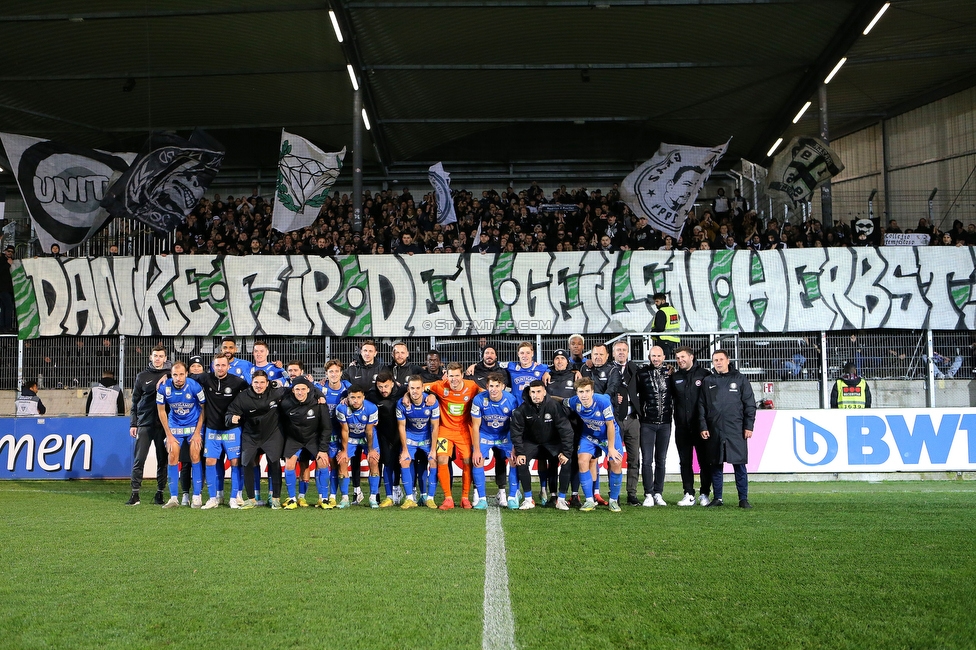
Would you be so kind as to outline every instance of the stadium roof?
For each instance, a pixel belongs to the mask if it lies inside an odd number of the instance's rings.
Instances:
[[[364,104],[371,123],[363,153],[380,177],[398,165],[444,160],[491,164],[561,160],[631,164],[648,157],[661,141],[712,146],[733,137],[728,158],[744,157],[763,164],[775,138],[818,131],[817,88],[842,56],[848,61],[827,87],[831,135],[835,137],[976,84],[976,3],[971,0],[896,0],[867,37],[861,32],[884,3],[841,0],[411,0],[395,2],[376,0],[150,0],[138,8],[125,0],[7,0],[0,11],[0,39],[4,44],[4,65],[0,75],[0,130],[112,150],[137,150],[151,130],[205,127],[228,147],[227,165],[270,170],[275,167],[281,126],[333,151],[352,144],[353,93],[346,67],[351,62],[364,89]],[[345,40],[337,42],[328,10],[333,9]],[[807,100],[813,104],[797,125],[790,121]]]

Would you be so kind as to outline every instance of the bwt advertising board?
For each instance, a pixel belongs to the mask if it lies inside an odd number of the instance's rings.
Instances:
[[[976,471],[976,408],[954,409],[916,409],[759,411],[753,436],[750,441],[748,470],[753,473],[855,473]],[[129,478],[134,441],[129,437],[129,418],[0,418],[0,479]],[[668,474],[678,474],[678,455],[672,438],[667,461]],[[144,475],[155,476],[154,453],[150,452]]]

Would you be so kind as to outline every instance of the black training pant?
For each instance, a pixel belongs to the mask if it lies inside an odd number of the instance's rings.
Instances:
[[[675,425],[675,441],[679,456],[680,472],[684,494],[695,496],[693,462],[693,452],[697,452],[697,456],[700,469],[701,494],[709,495],[712,485],[712,475],[706,449],[707,441],[701,438],[700,432],[694,427],[688,428]]]
[[[168,480],[167,476],[168,456],[166,449],[165,436],[161,423],[155,426],[139,427],[137,431],[136,445],[134,451],[131,478],[131,490],[135,493],[139,492],[142,484],[145,464],[151,444],[155,444],[157,467],[156,471],[157,491],[164,491]]]
[[[643,484],[645,495],[663,492],[666,467],[666,458],[671,432],[671,423],[661,424],[641,423],[640,430],[641,450],[643,459],[642,470]],[[652,467],[651,458],[654,462]]]
[[[525,444],[523,451],[526,458],[526,463],[518,468],[518,475],[524,495],[531,491],[531,477],[529,466],[532,459],[540,460],[544,459],[549,467],[559,467],[558,448]],[[564,493],[568,492],[572,471],[572,462],[564,464],[558,474],[558,491]],[[540,474],[540,485],[547,478]]]

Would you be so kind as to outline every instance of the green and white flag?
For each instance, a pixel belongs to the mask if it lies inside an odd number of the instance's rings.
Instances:
[[[281,232],[289,232],[307,227],[315,221],[328,196],[329,191],[339,175],[346,149],[336,152],[325,152],[303,138],[283,130],[279,158],[276,199],[273,214],[273,228]]]

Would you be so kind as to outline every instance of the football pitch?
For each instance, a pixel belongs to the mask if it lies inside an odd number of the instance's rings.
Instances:
[[[729,482],[725,508],[624,508],[623,513],[537,510],[487,514],[504,532],[504,564],[489,559],[492,589],[486,619],[486,514],[482,512],[352,508],[348,510],[165,510],[147,504],[153,493],[143,490],[143,505],[125,508],[128,482],[0,482],[0,576],[0,648],[210,647],[477,648],[487,639],[529,648],[976,648],[976,498],[976,482],[752,483],[753,511],[733,507],[734,488]],[[505,627],[498,575],[505,567],[514,629]],[[673,502],[681,486],[669,483],[664,494]]]

